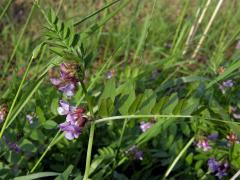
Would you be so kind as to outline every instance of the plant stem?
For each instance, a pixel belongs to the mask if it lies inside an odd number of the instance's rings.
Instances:
[[[125,119],[124,122],[121,132],[118,144],[117,150],[115,156],[115,158],[112,170],[112,175],[113,173],[113,172],[117,166],[116,162],[118,161],[116,160],[118,156],[120,149],[120,147],[122,143],[124,133],[126,129],[126,124],[127,126],[128,119]]]
[[[86,160],[86,164],[85,168],[84,179],[82,180],[88,180],[89,172],[90,171],[91,159],[92,150],[93,142],[95,127],[95,123],[96,122],[92,121],[90,129],[89,139],[87,153]],[[92,118],[94,117],[93,106],[92,106],[90,97],[88,95],[87,88],[86,88],[84,83],[81,79],[80,81],[81,85],[86,98],[88,102],[88,105],[91,117]]]
[[[187,115],[125,115],[123,116],[116,116],[104,118],[100,119],[95,121],[96,125],[98,123],[106,122],[107,121],[114,120],[127,119],[125,118],[132,119],[147,118],[191,118],[195,116]]]
[[[189,141],[184,147],[178,155],[174,160],[167,170],[165,174],[164,173],[164,178],[162,179],[166,179],[167,177],[173,169],[179,160],[187,150],[193,142],[195,138],[193,136]]]
[[[14,0],[9,0],[7,4],[4,9],[0,15],[0,22],[1,20],[6,13],[10,6],[13,1]]]
[[[210,20],[209,21],[209,22],[206,27],[200,40],[199,41],[197,46],[191,58],[194,59],[198,53],[205,39],[212,24],[222,4],[224,0],[219,0],[219,1],[212,15]]]
[[[3,126],[0,133],[0,139],[1,139],[6,128],[9,120],[10,120],[11,115],[13,110],[18,98],[23,85],[25,80],[27,76],[31,65],[34,59],[32,57],[29,62],[25,72],[22,79],[17,91],[17,92],[12,103],[8,113],[5,121],[4,122]]]
[[[95,127],[95,122],[93,122],[91,123],[90,132],[88,146],[87,152],[86,163],[85,171],[83,180],[88,180],[89,172],[90,171],[91,159],[92,148],[94,135]]]
[[[46,153],[50,150],[52,146],[56,144],[59,140],[61,140],[62,136],[63,138],[63,133],[61,137],[61,138],[58,137],[61,131],[59,130],[52,140],[47,147],[44,152],[38,160],[32,169],[31,169],[30,173],[34,172],[35,170],[38,166],[44,157],[45,157]],[[57,142],[56,140],[57,138]]]

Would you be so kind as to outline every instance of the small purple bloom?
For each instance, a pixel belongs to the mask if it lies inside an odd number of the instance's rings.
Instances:
[[[142,132],[146,132],[147,130],[153,126],[153,123],[149,122],[145,122],[143,120],[140,124],[140,130],[141,128]]]
[[[56,86],[60,85],[62,83],[61,79],[55,78],[50,78],[51,83]]]
[[[240,114],[236,113],[233,113],[232,115],[235,119],[240,120]]]
[[[33,122],[34,117],[32,115],[28,114],[26,116],[27,121],[28,119],[29,124],[32,124]]]
[[[16,152],[16,153],[20,153],[21,151],[21,149],[16,143],[10,142],[8,144],[9,149]]]
[[[227,174],[227,172],[226,172],[229,166],[228,163],[225,162],[225,163],[219,165],[217,172],[215,175],[216,176],[220,179],[224,176],[228,175]]]
[[[64,134],[67,139],[70,140],[75,139],[73,138],[78,138],[81,133],[81,128],[77,125],[72,122],[65,122],[59,125],[59,126],[61,130],[65,132],[65,134]]]
[[[65,122],[60,124],[59,127],[61,131],[64,131],[65,135],[66,138],[70,140],[75,139],[73,138],[78,138],[82,131],[82,127],[83,129],[87,120],[86,116],[84,114],[85,110],[83,108],[79,107],[70,106],[68,103],[62,100],[61,99],[59,103],[60,107],[58,107],[58,111],[60,115],[66,115],[66,120]]]
[[[69,104],[66,102],[62,100],[60,100],[59,103],[60,106],[57,108],[59,109],[57,109],[59,114],[62,115],[66,115],[70,113],[70,109],[71,109]]]
[[[216,140],[218,138],[218,134],[216,133],[212,133],[214,134],[210,134],[207,138],[210,140]]]
[[[109,79],[113,78],[114,77],[116,72],[114,71],[116,70],[111,70],[106,73],[106,78]]]
[[[4,136],[3,135],[3,140],[4,140],[8,147],[11,151],[15,151],[16,153],[20,153],[21,152],[21,148],[15,143],[10,141]]]
[[[203,150],[203,151],[207,151],[211,149],[212,149],[208,142],[208,139],[200,139],[199,141],[198,139],[197,146],[197,147]]]
[[[224,176],[228,175],[227,174],[227,170],[229,166],[227,162],[221,163],[215,160],[215,158],[210,158],[208,161],[208,167],[211,172],[215,174],[215,176],[219,178],[220,179]]]
[[[66,96],[70,97],[74,95],[76,91],[78,82],[79,82],[76,76],[76,72],[77,67],[76,64],[72,63],[62,63],[60,66],[60,75],[57,75],[60,77],[56,77],[56,76],[50,78],[51,83],[55,86],[56,86],[59,91],[63,92]]]
[[[66,85],[61,86],[57,89],[59,89],[59,91],[63,92],[66,96],[70,97],[74,95],[75,93],[76,85],[75,84],[70,82],[71,83],[64,84]]]
[[[208,161],[208,166],[210,171],[213,172],[217,171],[219,167],[219,163],[214,159],[216,158],[210,158]]]
[[[222,84],[223,86],[229,88],[229,87],[233,87],[233,85],[234,85],[232,80],[226,80],[228,81],[224,81]]]
[[[238,119],[239,121],[240,117],[240,114],[237,109],[237,107],[230,107],[230,110],[232,114],[233,118]]]
[[[144,155],[143,151],[140,150],[134,145],[128,149],[127,152],[129,154],[135,159],[138,160],[143,160]]]
[[[236,134],[235,133],[231,133],[227,135],[226,138],[230,144],[234,144],[235,143],[239,144],[238,138]]]

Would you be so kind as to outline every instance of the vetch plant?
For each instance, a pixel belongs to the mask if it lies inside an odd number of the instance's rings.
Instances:
[[[172,2],[166,1],[114,0],[106,4],[102,1],[95,2],[69,1],[61,0],[57,2],[35,0],[33,3],[22,1],[0,2],[0,36],[0,40],[4,46],[0,46],[0,67],[4,70],[0,75],[0,120],[1,124],[0,141],[0,179],[50,179],[120,179],[235,179],[239,177],[240,160],[239,127],[239,85],[240,79],[238,73],[240,68],[238,43],[239,39],[239,12],[233,9],[240,6],[240,2],[219,0],[218,4],[211,0],[194,2],[188,0]],[[25,23],[11,23],[18,8],[22,10],[31,9]],[[18,34],[18,28],[23,25],[22,32]]]

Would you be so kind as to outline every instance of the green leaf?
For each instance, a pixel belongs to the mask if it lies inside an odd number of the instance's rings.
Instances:
[[[176,93],[175,93],[173,94],[169,97],[169,98],[167,102],[163,107],[161,111],[162,114],[172,114],[175,107],[177,106],[178,102],[178,97]]]
[[[99,110],[98,111],[100,116],[104,117],[111,116],[114,110],[114,105],[111,99],[109,98],[105,99],[102,99],[99,106]]]
[[[138,114],[150,114],[152,110],[155,105],[156,101],[156,94],[152,91],[154,90],[145,90],[145,91],[142,98],[140,107],[139,108],[137,115]]]
[[[46,178],[59,175],[59,173],[51,172],[38,172],[40,173],[31,174],[23,176],[16,177],[12,180],[31,180],[35,179]]]
[[[71,175],[72,171],[74,168],[74,166],[73,165],[69,165],[67,169],[61,174],[57,177],[56,176],[55,180],[68,180],[70,175]]]
[[[27,139],[25,139],[21,142],[20,146],[22,151],[29,152],[36,152],[37,150],[38,149],[34,146],[36,145],[33,145],[33,143]]]
[[[46,129],[50,129],[48,130],[52,129],[55,129],[57,127],[57,123],[51,120],[46,121],[43,125],[43,127]]]
[[[41,124],[43,124],[46,120],[45,115],[44,117],[44,112],[42,110],[38,105],[36,108],[36,114]]]
[[[104,86],[104,90],[100,98],[100,102],[103,98],[104,99],[110,98],[112,101],[113,102],[115,101],[116,91],[116,86],[115,79],[113,78],[109,80],[108,80]]]
[[[57,98],[53,98],[55,99],[52,99],[51,107],[51,111],[54,115],[58,115],[57,109],[59,105],[59,103],[58,105],[59,99]]]

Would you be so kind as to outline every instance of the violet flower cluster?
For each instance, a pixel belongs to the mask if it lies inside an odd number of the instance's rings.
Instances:
[[[209,144],[209,142],[207,138],[202,139],[198,140],[197,145],[198,148],[201,149],[206,152],[207,151],[211,150],[212,148]]]
[[[240,113],[238,111],[237,107],[231,107],[231,112],[234,119],[236,119],[240,120]]]
[[[149,120],[151,121],[146,122],[144,121],[140,122],[140,128],[143,133],[147,131],[149,129],[155,124],[156,120],[154,119]]]
[[[214,175],[220,179],[224,176],[228,175],[227,174],[227,171],[229,167],[229,164],[226,162],[219,162],[214,159],[216,158],[210,158],[208,161],[208,167],[211,172],[215,174]]]
[[[106,78],[107,79],[111,79],[112,78],[116,75],[116,71],[115,70],[111,70],[109,71],[105,74]]]
[[[146,122],[142,121],[140,124],[140,128],[143,133],[147,131],[147,130],[153,126],[153,123],[151,122]]]
[[[84,127],[87,120],[86,116],[84,113],[85,111],[86,110],[80,107],[71,106],[66,102],[62,100],[59,103],[58,112],[60,115],[64,115],[66,116],[66,120],[65,122],[60,124],[59,126],[60,130],[64,132],[65,137],[70,140],[77,138],[78,138],[82,131],[82,130]]]
[[[233,87],[234,86],[234,82],[230,79],[231,80],[223,81],[222,84],[219,85],[219,87],[223,94],[225,94],[227,89]]]
[[[20,153],[21,152],[21,148],[19,147],[20,146],[15,143],[9,140],[4,136],[3,135],[3,139],[7,145],[10,150],[16,152],[16,153]]]
[[[228,139],[229,145],[237,143],[238,145],[239,143],[239,141],[237,135],[235,133],[231,133],[226,136],[227,141]]]
[[[65,94],[66,96],[70,97],[74,95],[76,91],[79,81],[76,74],[77,72],[77,65],[74,63],[62,63],[60,66],[60,74],[57,75],[59,76],[55,76],[50,78],[51,83],[61,92]]]
[[[139,160],[143,160],[144,155],[143,151],[139,150],[136,146],[137,145],[134,145],[130,147],[126,152],[127,154],[131,155],[134,159]]]

